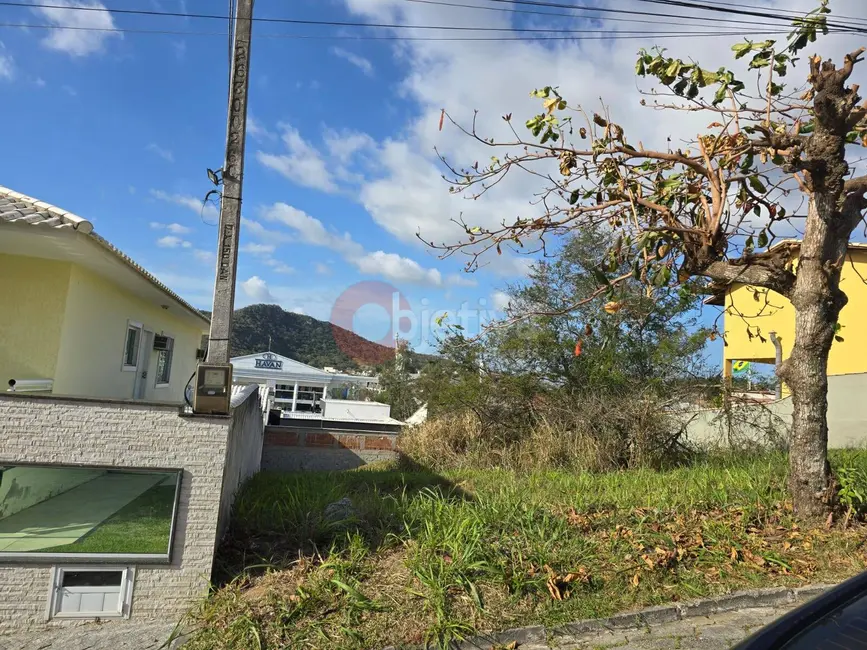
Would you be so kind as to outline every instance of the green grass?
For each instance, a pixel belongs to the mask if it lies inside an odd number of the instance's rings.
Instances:
[[[46,553],[106,553],[167,554],[176,489],[174,485],[167,486],[157,485],[142,494],[95,528],[88,534],[74,543],[40,550]]]
[[[427,642],[438,645],[485,630],[540,623],[550,625],[671,601],[714,595],[745,588],[835,581],[865,569],[867,529],[856,516],[847,528],[804,528],[793,516],[786,492],[786,459],[782,454],[747,458],[715,458],[693,466],[662,472],[641,470],[604,474],[554,472],[456,471],[440,475],[384,469],[338,473],[260,474],[247,484],[236,503],[232,535],[219,554],[221,586],[191,614],[190,622],[199,629],[188,645],[191,649],[304,648],[366,648]],[[348,495],[359,512],[354,521],[328,523],[321,516],[326,505]],[[867,469],[867,453],[853,452],[832,459],[838,465]]]

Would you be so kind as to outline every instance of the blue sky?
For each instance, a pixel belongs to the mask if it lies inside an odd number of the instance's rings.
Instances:
[[[632,71],[636,50],[659,40],[486,43],[346,39],[358,30],[256,23],[254,30],[238,305],[269,301],[326,320],[338,296],[354,283],[370,279],[390,283],[406,297],[419,321],[430,321],[437,310],[490,310],[503,304],[499,289],[521,278],[527,262],[508,253],[472,275],[462,274],[461,260],[441,260],[414,237],[418,230],[428,239],[453,240],[460,234],[449,221],[462,215],[478,224],[534,213],[528,202],[534,188],[526,181],[515,183],[489,199],[473,203],[450,197],[432,149],[436,146],[461,163],[476,160],[480,149],[453,129],[436,129],[441,107],[466,120],[480,108],[480,126],[499,136],[504,112],[528,116],[538,109],[527,93],[538,85],[559,85],[579,103],[617,102],[622,124],[641,129],[645,146],[685,127],[681,115],[650,120],[639,106]],[[87,217],[103,235],[200,308],[209,308],[216,241],[216,209],[198,204],[210,187],[205,170],[223,165],[228,57],[226,36],[146,34],[0,28],[0,122],[3,126],[0,183]],[[388,0],[292,0],[256,0],[256,16],[414,24],[508,26],[539,24],[539,17]],[[205,32],[225,31],[225,21],[119,15],[51,9],[0,7],[0,22]],[[225,14],[228,4],[215,0],[91,0],[89,6]],[[720,60],[735,38],[703,39],[669,45],[676,53]],[[380,307],[368,306],[357,312],[355,330],[375,340],[385,335],[388,320]],[[560,18],[558,27],[636,29],[637,25]],[[424,336],[419,327],[408,337],[414,346],[425,349]],[[857,16],[855,0],[838,3]],[[287,39],[289,33],[329,38]],[[396,30],[364,31],[387,37]]]

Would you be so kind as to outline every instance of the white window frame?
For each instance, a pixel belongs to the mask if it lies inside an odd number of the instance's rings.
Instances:
[[[126,619],[130,617],[133,591],[135,579],[135,567],[124,566],[87,565],[89,566],[52,566],[48,605],[46,612],[46,620],[59,619]],[[59,595],[62,588],[64,572],[93,572],[116,571],[121,572],[121,589],[118,600],[118,610],[114,611],[92,612],[58,612],[61,602]]]
[[[134,372],[138,369],[139,361],[141,354],[141,348],[144,337],[144,327],[142,323],[128,320],[124,336],[122,354],[122,372]],[[135,364],[131,365],[127,364],[127,345],[129,337],[129,332],[133,329],[138,329],[138,344],[136,352],[136,357]]]
[[[162,350],[157,350],[157,360],[154,366],[155,388],[165,388],[171,386],[171,374],[173,361],[175,337],[169,333],[162,332],[158,335],[168,339],[171,343],[168,349],[169,353],[168,372],[169,370],[169,381],[164,383],[160,383],[158,373],[159,355]]]

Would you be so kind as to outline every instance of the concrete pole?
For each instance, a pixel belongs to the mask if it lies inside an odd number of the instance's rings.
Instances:
[[[207,361],[212,364],[229,364],[229,342],[232,326],[235,291],[242,194],[247,112],[247,103],[253,7],[254,0],[237,0],[236,24],[229,97],[226,156],[223,172],[223,185],[218,233],[218,250],[215,286]]]
[[[298,394],[299,385],[297,381],[295,381],[294,385],[294,389],[292,403],[292,407],[291,411],[294,413],[296,409]]]

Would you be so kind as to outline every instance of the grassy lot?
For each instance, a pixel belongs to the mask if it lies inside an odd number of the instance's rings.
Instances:
[[[539,623],[552,624],[605,615],[637,607],[706,596],[746,588],[837,581],[867,567],[867,527],[858,521],[815,529],[797,524],[785,493],[786,461],[782,454],[742,459],[719,458],[668,472],[637,471],[603,474],[551,472],[459,471],[438,475],[385,469],[292,475],[260,474],[247,485],[237,503],[232,536],[219,555],[223,584],[190,615],[199,630],[187,647],[192,649],[309,648],[374,648],[394,644],[442,643],[479,631]],[[849,467],[847,484],[867,494],[867,453],[855,452],[835,456],[834,465]],[[360,514],[356,521],[329,523],[322,518],[325,506],[348,495]]]
[[[167,552],[176,490],[174,485],[157,485],[142,494],[95,528],[87,535],[74,543],[40,550],[46,553],[118,553],[161,554]]]

